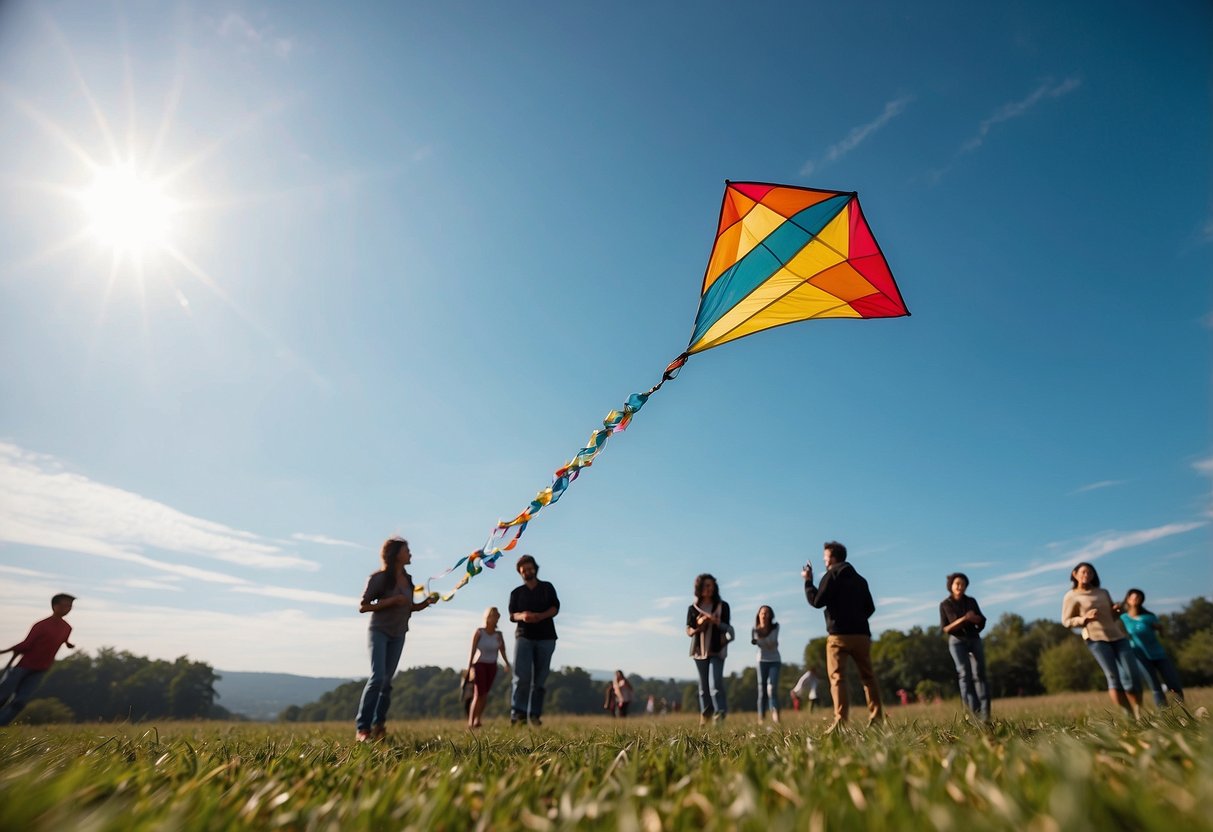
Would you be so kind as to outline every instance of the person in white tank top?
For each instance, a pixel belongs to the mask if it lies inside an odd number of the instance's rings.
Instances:
[[[497,658],[499,654],[508,672],[511,668],[506,651],[503,634],[496,628],[500,618],[499,610],[495,607],[490,607],[486,610],[484,626],[476,630],[473,636],[468,664],[474,686],[473,700],[469,713],[468,727],[474,729],[482,726],[481,716],[487,704],[488,696],[497,672]]]

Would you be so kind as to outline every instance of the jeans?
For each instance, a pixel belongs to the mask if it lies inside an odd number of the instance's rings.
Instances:
[[[0,726],[5,726],[11,723],[25,706],[44,679],[46,671],[17,667],[9,667],[0,680]]]
[[[1108,642],[1088,640],[1087,645],[1107,679],[1109,690],[1122,691],[1140,695],[1142,687],[1136,659],[1133,653],[1128,639],[1121,639],[1116,641]]]
[[[556,640],[534,640],[516,636],[515,643],[511,707],[511,719],[538,719],[542,714],[545,691],[545,683],[550,671],[551,659],[556,646]]]
[[[1151,659],[1142,652],[1134,650],[1134,654],[1140,663],[1140,668],[1144,669],[1146,677],[1150,683],[1155,703],[1159,707],[1165,707],[1167,703],[1166,695],[1162,688],[1163,684],[1171,691],[1176,694],[1181,701],[1183,700],[1183,689],[1175,666],[1165,654],[1159,659]]]
[[[699,679],[698,696],[701,715],[706,716],[716,715],[723,719],[727,712],[727,706],[726,695],[723,682],[723,670],[724,656],[714,655],[703,659],[694,659],[698,672]]]
[[[759,661],[758,670],[758,695],[757,706],[758,716],[761,720],[768,709],[773,712],[778,712],[778,685],[781,663],[777,661]]]
[[[384,725],[391,700],[391,684],[398,667],[405,641],[405,635],[394,637],[377,629],[369,629],[368,641],[371,663],[371,672],[363,692],[356,718],[356,729],[367,732],[371,727]]]
[[[948,645],[957,673],[961,697],[964,703],[975,715],[984,720],[988,720],[990,716],[990,700],[987,682],[983,643],[979,636],[969,637],[948,636]]]

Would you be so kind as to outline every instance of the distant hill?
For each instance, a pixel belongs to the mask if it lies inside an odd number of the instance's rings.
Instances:
[[[243,715],[254,720],[275,720],[281,711],[291,705],[303,705],[317,700],[325,693],[352,679],[333,677],[309,677],[290,674],[215,670],[221,678],[214,686],[218,695],[217,704],[234,713]]]

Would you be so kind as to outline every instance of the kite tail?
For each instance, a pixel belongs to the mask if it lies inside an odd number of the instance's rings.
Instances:
[[[555,471],[551,485],[543,490],[515,517],[507,521],[499,521],[490,533],[486,543],[425,583],[414,587],[414,593],[426,596],[433,601],[450,601],[471,579],[482,572],[485,567],[494,568],[502,555],[514,549],[530,521],[545,507],[556,503],[582,471],[590,467],[610,436],[626,429],[634,416],[665,383],[675,378],[688,359],[690,354],[683,352],[667,366],[660,381],[646,392],[631,394],[620,410],[611,410],[602,422],[602,428],[594,430],[586,445],[579,450],[573,459]],[[450,592],[440,593],[430,589],[430,584],[453,573],[462,566],[464,573]]]

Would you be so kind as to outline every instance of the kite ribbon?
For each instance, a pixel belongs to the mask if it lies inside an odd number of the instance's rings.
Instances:
[[[527,526],[542,509],[557,502],[582,471],[590,467],[597,456],[604,448],[609,437],[626,429],[635,415],[666,382],[675,379],[690,355],[684,352],[667,366],[660,381],[646,392],[631,394],[620,410],[611,410],[604,419],[601,428],[593,431],[585,446],[579,449],[572,459],[554,472],[551,485],[540,491],[527,506],[510,520],[501,520],[494,526],[485,544],[440,573],[428,579],[425,584],[414,586],[414,593],[426,596],[433,601],[449,601],[474,577],[482,572],[484,567],[494,568],[503,554],[514,549]],[[450,592],[442,593],[429,589],[431,584],[457,571],[462,567],[464,573]]]

